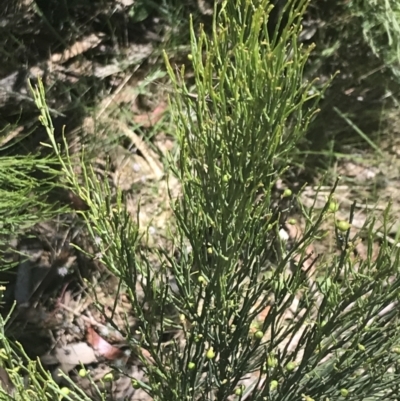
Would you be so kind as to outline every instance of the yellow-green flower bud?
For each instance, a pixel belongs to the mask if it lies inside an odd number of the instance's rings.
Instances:
[[[206,354],[206,358],[209,359],[213,359],[215,357],[215,353],[213,347],[211,347],[207,350]]]
[[[196,365],[194,362],[189,362],[188,365],[188,369],[191,370],[195,369]]]
[[[285,189],[282,195],[282,198],[286,197],[290,197],[292,195],[292,191],[288,188],[286,189]]]
[[[339,208],[339,203],[334,200],[330,200],[328,207],[328,211],[332,213],[333,213],[337,212]]]
[[[60,390],[61,394],[64,396],[65,396],[69,395],[70,391],[69,388],[65,387],[62,387]]]
[[[351,225],[348,221],[345,221],[341,220],[343,221],[338,221],[336,222],[336,226],[339,231],[344,232],[348,231],[350,229]]]
[[[349,391],[347,389],[343,388],[340,390],[340,393],[342,397],[347,397],[349,395]]]
[[[114,377],[112,372],[110,372],[108,373],[103,376],[103,380],[106,381],[108,381],[109,382],[114,380]]]
[[[201,341],[203,337],[203,336],[202,334],[198,334],[194,339],[195,342],[197,343]]]
[[[286,370],[290,372],[294,370],[296,368],[296,364],[293,362],[289,362],[286,366]]]
[[[242,395],[245,388],[244,386],[241,386],[235,389],[235,395],[240,396]]]
[[[255,332],[254,335],[255,339],[260,340],[263,338],[264,334],[262,331],[259,330]]]
[[[270,383],[270,390],[275,390],[278,386],[278,381],[274,380],[273,379]]]

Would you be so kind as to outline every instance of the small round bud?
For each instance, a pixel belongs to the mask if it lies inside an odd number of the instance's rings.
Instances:
[[[78,371],[79,376],[83,378],[87,376],[88,372],[86,369],[83,368],[79,370],[79,373]]]
[[[343,388],[341,390],[340,388],[340,393],[342,397],[347,397],[349,395],[349,391],[347,389]]]
[[[199,276],[197,280],[199,284],[205,284],[206,282],[206,280],[204,276]]]
[[[287,197],[293,196],[292,195],[292,190],[291,190],[288,188],[286,188],[283,193],[282,196],[282,198]]]
[[[239,396],[243,395],[243,392],[245,388],[246,387],[242,385],[242,386],[239,387],[235,389],[235,395]]]
[[[103,380],[109,382],[114,380],[114,377],[112,372],[110,372],[108,373],[103,376]]]
[[[200,334],[198,335],[194,338],[195,343],[196,342],[197,343],[201,341],[203,337],[203,336],[204,335]]]
[[[273,379],[270,383],[270,390],[275,390],[278,386],[278,381],[274,380]]]
[[[193,59],[193,55],[192,54],[188,54],[187,56],[188,60],[192,61]]]
[[[328,211],[332,213],[333,213],[337,212],[339,208],[339,203],[334,200],[330,200],[328,207]]]
[[[336,222],[336,226],[339,231],[344,232],[348,231],[350,229],[351,225],[348,221],[345,221],[341,220],[343,221],[338,221]]]
[[[194,362],[189,362],[188,365],[188,369],[191,370],[195,369],[196,365]]]
[[[296,368],[296,364],[293,362],[289,362],[286,366],[286,370],[290,372],[294,370]]]
[[[213,347],[211,347],[207,350],[206,354],[206,358],[209,359],[213,359],[215,357],[215,353]]]
[[[207,253],[210,254],[214,253],[213,252],[213,251],[212,247],[208,247],[207,249]]]
[[[229,175],[225,174],[222,178],[222,181],[226,183],[229,181]]]
[[[61,394],[64,396],[65,396],[69,395],[70,391],[69,388],[65,387],[62,387],[60,390]]]
[[[292,218],[293,219],[289,219],[288,222],[290,225],[295,225],[297,223],[296,219]]]
[[[255,332],[254,335],[255,339],[260,340],[264,337],[264,333],[260,330],[259,330]]]

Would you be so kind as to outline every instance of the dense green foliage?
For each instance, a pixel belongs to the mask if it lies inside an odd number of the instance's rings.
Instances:
[[[86,203],[88,210],[79,212],[91,237],[99,246],[99,259],[127,291],[129,301],[141,325],[136,334],[127,338],[128,347],[142,362],[146,380],[132,379],[132,385],[145,391],[156,401],[230,399],[285,401],[298,400],[397,400],[400,383],[398,372],[400,337],[398,330],[399,248],[388,241],[389,209],[384,212],[380,222],[371,221],[358,231],[353,230],[354,205],[347,221],[336,221],[337,205],[332,191],[322,209],[308,208],[288,189],[276,190],[277,183],[293,165],[297,148],[319,110],[318,104],[330,83],[331,76],[321,85],[304,77],[312,48],[298,41],[308,1],[289,1],[272,34],[268,23],[271,6],[267,0],[223,1],[213,19],[211,36],[191,22],[189,59],[194,72],[194,87],[185,84],[185,68],[175,70],[167,53],[164,60],[174,88],[170,101],[178,153],[169,157],[168,170],[179,181],[181,192],[178,199],[170,199],[175,218],[173,254],[166,249],[158,250],[155,264],[153,251],[140,246],[140,228],[128,213],[120,191],[114,199],[109,182],[99,180],[90,165],[82,163],[82,177],[77,177],[71,157],[58,142],[41,80],[30,88],[53,152],[62,173],[62,183]],[[15,389],[10,396],[7,389],[0,389],[2,399],[90,399],[69,380],[70,389],[60,388],[49,374],[26,356],[21,348],[11,343],[2,328],[1,336],[0,365]],[[47,208],[32,193],[46,194],[39,182],[27,177],[34,168],[55,174],[45,162],[24,158],[20,165],[5,164],[1,189],[12,187],[0,209],[10,208],[11,229],[5,225],[8,235],[14,233],[14,224],[20,230],[46,216]],[[282,230],[294,206],[305,223],[304,233],[288,244]],[[308,249],[329,231],[334,232],[338,249],[315,259]],[[356,244],[363,239],[368,250],[365,258],[354,256]],[[383,228],[377,256],[372,253],[378,222]],[[380,56],[380,47],[365,27],[365,36]],[[110,399],[100,388],[96,386],[98,399]],[[164,338],[173,331],[180,334],[167,343]],[[385,52],[382,56],[390,66],[391,60]],[[21,213],[28,207],[28,217]]]

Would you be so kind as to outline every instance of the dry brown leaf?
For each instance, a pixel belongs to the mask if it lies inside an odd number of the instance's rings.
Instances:
[[[124,357],[124,352],[120,349],[112,345],[105,340],[90,326],[87,330],[87,341],[96,352],[100,355],[104,357],[109,360],[119,359]]]
[[[167,108],[167,104],[165,102],[161,102],[151,113],[146,113],[139,115],[134,116],[134,119],[133,119],[135,123],[140,125],[143,127],[148,128],[154,126],[162,117],[164,113]]]

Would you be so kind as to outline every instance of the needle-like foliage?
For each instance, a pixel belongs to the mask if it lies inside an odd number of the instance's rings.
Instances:
[[[145,381],[133,380],[131,385],[144,390],[155,400],[228,400],[235,399],[283,401],[300,400],[397,400],[400,382],[398,372],[400,337],[398,329],[399,249],[388,242],[388,211],[381,217],[382,238],[377,256],[372,252],[377,223],[373,221],[356,233],[351,226],[354,208],[348,222],[334,220],[338,207],[331,194],[323,210],[305,209],[288,188],[276,197],[276,182],[291,165],[291,155],[315,114],[320,96],[303,77],[303,70],[311,49],[299,46],[298,37],[307,1],[288,1],[273,31],[268,23],[270,7],[266,0],[222,1],[215,15],[211,37],[191,25],[191,58],[195,74],[195,93],[190,92],[184,82],[184,69],[175,70],[166,57],[167,68],[177,93],[171,100],[180,152],[177,162],[171,159],[170,168],[181,184],[181,196],[171,201],[176,221],[175,254],[162,250],[158,266],[147,250],[139,249],[139,229],[125,210],[121,195],[112,203],[109,185],[98,181],[89,167],[83,166],[83,185],[76,177],[69,158],[64,158],[56,141],[41,83],[34,90],[35,100],[55,152],[59,158],[67,184],[87,203],[89,210],[82,213],[89,231],[100,247],[102,261],[120,280],[141,323],[135,337],[128,336],[129,345],[142,361],[146,374]],[[303,231],[288,244],[283,227],[293,204],[306,223]],[[313,243],[319,240],[326,230],[336,231],[337,252],[317,257],[310,250]],[[362,258],[356,253],[356,244],[362,240],[366,243],[367,255]],[[8,373],[12,368],[6,364],[8,356],[1,359]],[[175,332],[170,342],[165,338]]]

